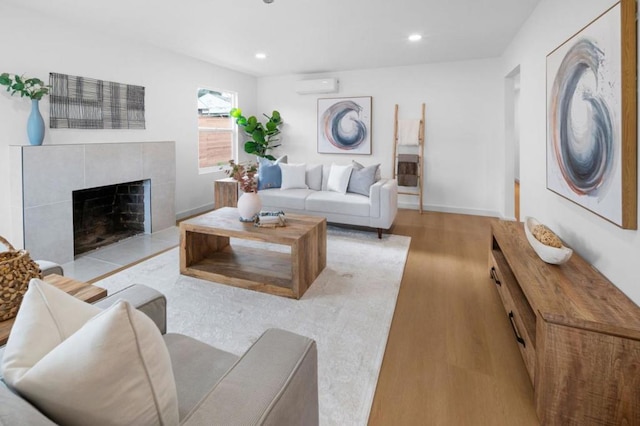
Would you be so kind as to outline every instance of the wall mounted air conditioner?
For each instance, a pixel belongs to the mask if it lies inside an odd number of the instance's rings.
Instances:
[[[297,81],[295,85],[295,89],[298,94],[333,93],[338,92],[338,82],[337,78],[324,78],[320,79],[305,80]]]

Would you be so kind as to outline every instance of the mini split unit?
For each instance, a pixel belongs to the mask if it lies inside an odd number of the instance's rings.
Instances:
[[[323,78],[321,79],[303,80],[296,82],[295,89],[298,94],[310,94],[333,93],[338,92],[338,80],[335,78]]]

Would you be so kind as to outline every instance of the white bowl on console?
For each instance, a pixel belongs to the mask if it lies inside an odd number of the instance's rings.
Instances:
[[[528,241],[538,256],[546,263],[559,265],[567,262],[570,258],[573,252],[570,248],[563,246],[559,248],[548,246],[542,243],[535,238],[532,233],[532,230],[535,226],[540,224],[535,218],[529,217],[525,217],[525,233]]]

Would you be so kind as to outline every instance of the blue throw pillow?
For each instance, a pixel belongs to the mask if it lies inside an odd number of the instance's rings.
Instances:
[[[282,180],[281,170],[279,164],[282,163],[287,163],[287,156],[285,155],[274,161],[269,160],[265,158],[258,157],[259,168],[258,173],[258,190],[261,190],[273,188],[280,188]]]

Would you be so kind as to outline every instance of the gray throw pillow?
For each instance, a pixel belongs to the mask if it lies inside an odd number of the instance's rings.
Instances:
[[[322,165],[318,164],[319,165],[307,165],[306,172],[306,183],[309,188],[310,189],[318,191],[322,190],[322,182],[323,178],[322,174],[323,170],[322,169]]]
[[[380,164],[376,164],[377,168],[376,170],[374,183],[375,182],[377,182],[381,180],[381,175]],[[363,168],[366,167],[352,159],[352,163],[354,170],[358,170]]]
[[[369,197],[370,188],[375,182],[376,171],[380,168],[378,164],[366,167],[362,167],[359,169],[354,168],[352,171],[347,190],[347,192],[360,194]]]

